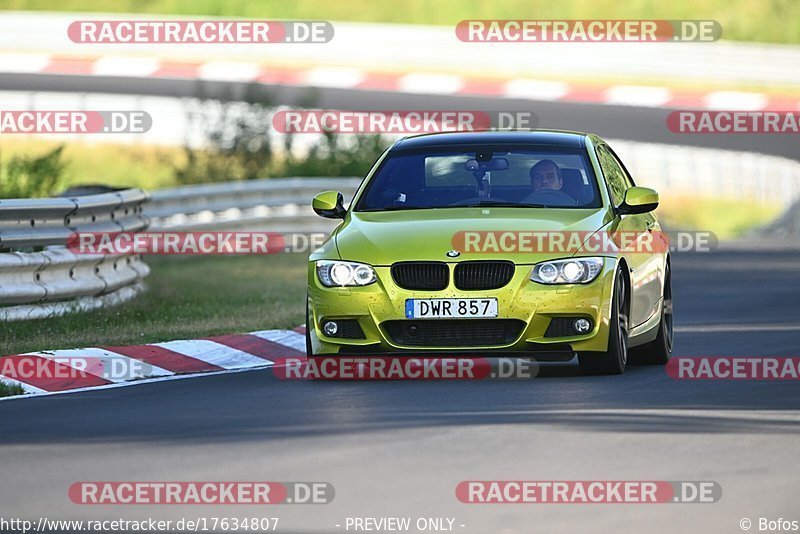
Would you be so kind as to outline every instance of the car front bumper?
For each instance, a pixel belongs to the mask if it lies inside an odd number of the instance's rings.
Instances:
[[[486,352],[491,354],[540,355],[589,351],[601,352],[607,350],[616,258],[605,258],[601,273],[590,284],[544,285],[529,281],[532,265],[516,265],[515,274],[509,283],[501,289],[469,291],[459,290],[452,285],[454,263],[450,264],[450,285],[442,291],[413,291],[398,287],[392,278],[389,267],[374,267],[378,279],[376,283],[362,287],[331,288],[323,286],[318,280],[314,262],[309,262],[308,277],[309,334],[314,355],[427,353]],[[519,333],[500,343],[475,342],[475,337],[466,344],[410,344],[392,335],[391,324],[398,325],[400,321],[433,323],[447,319],[405,319],[405,301],[410,298],[478,298],[496,297],[498,301],[498,319],[458,319],[458,321],[475,321],[514,320]],[[593,327],[588,333],[581,335],[545,336],[551,320],[559,317],[585,317],[591,320]],[[356,320],[363,335],[362,339],[327,336],[320,327],[326,320]],[[436,326],[425,324],[424,328],[435,331]]]

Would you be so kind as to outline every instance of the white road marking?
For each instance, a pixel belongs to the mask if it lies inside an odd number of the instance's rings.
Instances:
[[[153,383],[202,377],[253,371],[253,368],[244,368],[240,369],[235,369],[176,375],[125,382],[96,386],[85,387],[67,390],[49,392],[42,390],[26,395],[21,395],[5,397],[0,397],[0,402],[37,397],[67,394],[105,389],[109,389]],[[267,363],[264,367],[272,367],[272,364]]]
[[[158,69],[160,65],[160,59],[149,57],[144,57],[104,56],[94,62],[92,69],[92,73],[96,75],[105,76],[146,77],[153,75]]]
[[[253,81],[258,77],[261,71],[260,65],[256,63],[217,61],[211,61],[200,65],[198,75],[199,79],[225,81]]]
[[[173,372],[108,350],[97,348],[83,348],[25,353],[25,355],[34,355],[44,357],[58,362],[78,370],[82,370],[89,374],[100,377],[113,383],[117,383],[144,378],[167,376],[173,375]]]
[[[714,110],[760,110],[767,106],[768,100],[764,94],[756,93],[733,91],[715,91],[707,94],[704,99],[707,109]]]
[[[458,92],[463,86],[463,79],[458,76],[441,74],[419,73],[412,73],[402,76],[398,81],[398,91],[403,92],[429,94],[433,93],[438,94],[452,94]]]
[[[800,421],[800,410],[731,410],[699,409],[663,409],[644,408],[640,409],[580,409],[558,410],[537,409],[525,410],[494,410],[480,411],[476,410],[453,412],[436,411],[432,412],[400,411],[389,414],[396,417],[439,417],[443,416],[462,417],[469,417],[490,415],[497,416],[538,415],[542,416],[555,415],[561,416],[565,415],[578,416],[582,415],[597,416],[663,416],[687,418],[693,417],[698,418],[712,417],[716,419],[749,420],[756,422],[762,422],[767,418],[789,422]]]
[[[0,72],[25,73],[37,73],[42,71],[48,67],[50,63],[50,56],[43,54],[0,54]]]
[[[178,340],[152,344],[227,369],[261,367],[272,363],[271,361],[219,343],[209,340]]]
[[[561,99],[569,92],[570,88],[566,83],[562,82],[521,78],[517,78],[509,81],[504,84],[504,96],[511,98],[522,98],[534,100],[541,100],[552,101]]]
[[[301,352],[305,353],[306,349],[305,340],[305,335],[291,330],[266,330],[262,331],[253,332],[250,334],[260,338],[286,346]]]
[[[623,85],[611,87],[605,91],[606,101],[607,104],[653,107],[661,107],[669,101],[672,97],[671,91],[664,87]]]
[[[727,332],[777,332],[800,331],[800,325],[784,324],[709,324],[707,325],[695,325],[675,326],[674,330],[678,333],[712,333],[716,332],[720,333]]]
[[[363,71],[355,69],[330,67],[319,67],[307,70],[304,76],[305,83],[311,86],[320,87],[345,88],[351,88],[356,86],[362,82],[365,78]]]

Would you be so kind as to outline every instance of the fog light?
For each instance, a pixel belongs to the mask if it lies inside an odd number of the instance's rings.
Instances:
[[[336,322],[332,321],[328,321],[323,324],[323,330],[325,334],[332,337],[336,335],[338,331],[338,326]]]
[[[583,318],[577,318],[573,323],[573,327],[576,332],[580,334],[584,334],[590,331],[592,326],[591,322],[587,319]]]

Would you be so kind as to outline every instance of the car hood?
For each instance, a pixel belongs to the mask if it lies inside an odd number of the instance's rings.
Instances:
[[[447,261],[507,259],[520,263],[534,263],[545,259],[572,255],[555,252],[509,252],[505,250],[495,251],[484,248],[482,252],[467,252],[463,244],[463,233],[460,240],[453,237],[460,232],[582,232],[587,236],[608,222],[605,209],[495,208],[457,208],[372,212],[350,212],[346,220],[337,230],[335,238],[339,254],[342,259],[363,262],[378,266],[386,266],[398,261],[422,260],[431,261]],[[451,250],[458,250],[462,253],[456,259],[450,258],[445,254]]]

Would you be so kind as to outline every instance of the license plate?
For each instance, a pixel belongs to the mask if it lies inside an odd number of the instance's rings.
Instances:
[[[409,319],[444,318],[475,318],[498,317],[498,303],[496,298],[476,298],[474,299],[406,299],[405,316]]]

